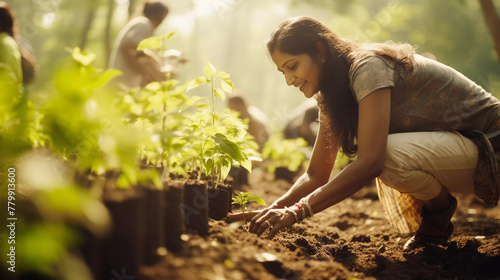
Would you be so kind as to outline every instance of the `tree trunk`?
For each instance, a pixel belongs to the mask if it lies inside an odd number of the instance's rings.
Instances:
[[[135,11],[136,1],[134,0],[129,0],[129,5],[128,9],[129,19],[133,16]]]
[[[492,37],[494,42],[495,48],[497,54],[497,58],[500,63],[500,20],[492,0],[479,0],[483,14],[490,31]]]
[[[107,61],[106,66],[108,65],[111,54],[112,46],[111,30],[112,20],[115,8],[115,0],[108,0],[108,8],[106,20],[105,35],[104,33],[105,39],[104,37],[105,47],[105,56]]]
[[[85,47],[87,42],[88,34],[91,28],[94,18],[95,18],[96,8],[92,1],[88,5],[87,15],[86,20],[82,34],[82,35],[79,47],[83,50]]]

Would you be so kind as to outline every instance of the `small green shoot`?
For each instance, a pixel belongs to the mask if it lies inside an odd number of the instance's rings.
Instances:
[[[241,208],[243,213],[246,212],[249,203],[251,202],[255,202],[261,205],[266,206],[266,205],[265,201],[261,198],[253,195],[253,193],[249,192],[241,192],[235,191],[235,196],[232,198],[233,202],[232,204],[235,204],[240,205]]]

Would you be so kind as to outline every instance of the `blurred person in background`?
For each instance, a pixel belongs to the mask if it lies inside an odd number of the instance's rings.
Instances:
[[[29,42],[24,38],[20,36],[17,36],[16,41],[19,47],[21,55],[21,67],[22,69],[24,90],[26,93],[26,85],[32,84],[36,80],[39,68],[39,65],[37,64],[37,60],[35,56],[33,48]]]
[[[307,142],[309,146],[313,146],[316,139],[317,131],[319,124],[319,108],[316,101],[311,99],[308,99],[296,108],[291,112],[286,125],[284,129],[284,135],[286,139],[294,139],[300,137],[304,138]]]
[[[249,120],[248,125],[248,131],[254,138],[254,139],[259,146],[260,151],[268,140],[270,135],[270,130],[268,126],[269,121],[266,115],[258,108],[250,104],[242,93],[237,92],[230,95],[227,100],[228,104],[228,108],[233,110],[239,112],[239,118]]]
[[[145,39],[153,36],[155,30],[163,21],[167,17],[169,10],[166,4],[161,1],[146,1],[140,8],[139,15],[132,18],[122,29],[116,39],[113,48],[108,67],[122,71],[122,75],[118,76],[115,80],[118,84],[122,84],[129,88],[139,87],[153,81],[162,81],[166,79],[166,74],[161,71],[161,66],[153,59],[137,49],[138,44]]]
[[[500,177],[495,152],[500,152],[500,101],[459,72],[437,61],[415,54],[415,49],[410,44],[382,43],[366,43],[348,40],[339,37],[318,21],[307,17],[298,17],[286,20],[272,33],[267,46],[274,63],[284,75],[287,85],[296,87],[308,98],[316,98],[321,109],[318,133],[309,165],[306,171],[286,193],[265,209],[239,214],[230,214],[231,219],[251,219],[249,229],[258,235],[268,232],[268,238],[273,238],[281,229],[292,225],[348,198],[375,179],[381,203],[391,224],[401,231],[416,232],[403,246],[404,251],[430,246],[446,246],[454,230],[451,220],[457,207],[457,200],[451,193],[474,194],[488,205],[497,205],[500,197]],[[330,176],[338,151],[357,158],[334,177]]]
[[[22,92],[22,83],[23,79],[21,61],[21,54],[18,46],[15,40],[15,27],[16,23],[13,12],[10,7],[6,2],[0,0],[0,85],[2,85],[3,90],[7,90],[12,93],[21,94]]]

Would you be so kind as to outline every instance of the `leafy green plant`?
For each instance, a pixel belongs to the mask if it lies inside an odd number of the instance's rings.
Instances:
[[[234,90],[234,85],[230,78],[230,75],[223,71],[217,72],[216,68],[209,62],[204,68],[204,76],[188,81],[184,86],[177,86],[178,82],[170,79],[164,82],[150,84],[145,88],[151,92],[142,111],[142,117],[148,119],[150,128],[154,130],[154,135],[158,136],[162,144],[155,149],[160,151],[160,159],[161,163],[165,162],[165,170],[172,169],[171,163],[175,163],[176,172],[181,173],[190,167],[192,173],[197,170],[197,180],[201,179],[202,173],[211,176],[215,182],[220,182],[226,178],[231,168],[235,163],[251,171],[251,162],[248,157],[255,152],[245,144],[246,129],[230,115],[218,112],[216,108],[217,99],[224,101],[226,95]],[[161,58],[165,55],[167,41],[175,34],[170,33],[162,36],[148,38],[140,43],[138,48],[162,64]],[[188,99],[183,93],[205,84],[210,84],[210,99],[208,104],[198,103],[194,106],[197,110],[189,116],[183,112],[202,98],[196,96]],[[161,114],[161,130],[157,125],[158,121],[153,118]],[[168,178],[168,171],[164,176]],[[138,109],[142,107],[134,106]],[[148,113],[152,117],[147,117]]]
[[[141,90],[132,90],[125,97],[122,104],[129,109],[130,115],[129,121],[148,130],[151,135],[151,142],[141,144],[141,155],[151,165],[163,168],[163,180],[168,181],[172,172],[178,174],[187,175],[183,158],[179,154],[184,147],[189,145],[189,141],[193,139],[193,130],[189,130],[190,115],[210,107],[207,103],[197,102],[205,98],[197,96],[189,97],[185,94],[192,81],[182,84],[177,80],[171,79],[169,73],[166,73],[167,81],[153,82],[147,85]],[[165,35],[148,38],[140,42],[137,49],[143,51],[158,62],[164,71],[165,63],[163,59],[166,54],[168,40],[176,34],[173,32]]]
[[[176,33],[171,31],[170,33],[158,36],[149,37],[141,41],[137,46],[137,50],[142,51],[147,55],[154,59],[160,66],[163,72],[168,72],[165,61],[167,54],[167,43]]]
[[[140,181],[152,179],[157,182],[156,175],[146,170],[141,170],[138,165],[138,144],[147,141],[147,133],[141,129],[124,125],[125,113],[115,106],[115,102],[120,93],[107,85],[112,78],[120,74],[120,72],[112,69],[103,71],[96,69],[92,65],[96,55],[74,48],[71,52],[72,61],[57,73],[54,79],[54,87],[48,91],[47,102],[41,106],[40,111],[43,117],[40,123],[48,139],[46,146],[60,156],[70,165],[77,170],[83,172],[91,171],[99,175],[111,170],[117,170],[121,172],[117,182],[119,187],[127,187],[136,184]]]
[[[230,79],[230,75],[222,71],[217,73],[215,66],[208,62],[204,69],[205,75],[189,82],[186,91],[190,90],[205,84],[210,84],[210,96],[209,111],[198,112],[191,117],[189,124],[189,133],[186,139],[190,144],[186,145],[184,151],[184,157],[187,162],[191,162],[191,166],[193,170],[199,170],[198,175],[198,180],[200,180],[202,172],[208,175],[214,175],[214,181],[219,182],[226,178],[231,168],[234,164],[238,164],[251,172],[251,162],[248,156],[254,152],[251,149],[245,148],[242,144],[247,133],[240,120],[229,115],[216,111],[216,99],[225,100],[226,93],[230,93],[234,89],[234,85]],[[216,80],[220,80],[220,87],[215,87]]]
[[[249,157],[255,153],[250,145],[245,144],[248,139],[246,130],[242,122],[235,117],[217,111],[216,104],[217,100],[225,101],[225,96],[235,88],[230,78],[230,75],[223,71],[218,72],[212,64],[208,63],[204,68],[204,75],[181,85],[177,81],[170,79],[164,82],[157,82],[147,85],[145,89],[137,93],[131,92],[125,102],[132,113],[131,122],[144,127],[152,134],[152,138],[158,140],[151,142],[149,147],[143,146],[142,150],[148,161],[156,165],[159,161],[164,168],[164,178],[168,178],[171,170],[184,175],[190,169],[192,174],[197,172],[197,179],[201,180],[202,174],[210,175],[215,182],[220,182],[225,179],[233,165],[239,165],[251,171],[251,161]],[[161,36],[148,38],[139,44],[138,49],[153,57],[161,64],[161,58],[166,49],[166,43],[175,33],[171,33]],[[189,98],[184,93],[207,83],[210,87],[210,99],[207,103],[197,102],[204,98],[197,96]],[[185,114],[188,110],[192,115]]]
[[[210,104],[212,119],[212,125],[215,126],[216,110],[216,97],[223,101],[225,100],[226,93],[231,93],[234,89],[234,85],[230,78],[230,75],[223,71],[217,72],[215,66],[208,62],[204,69],[205,76],[199,77],[191,81],[188,85],[187,91],[188,91],[202,85],[206,84],[210,84]],[[220,80],[220,87],[215,87],[215,83],[217,79]]]
[[[0,162],[8,162],[32,148],[45,145],[47,138],[41,130],[40,121],[42,116],[29,98],[29,95],[23,95],[22,90],[21,81],[15,78],[17,77],[10,72],[10,68],[0,64],[0,86],[1,90],[0,99],[0,153],[1,157]]]
[[[276,172],[276,168],[283,167],[291,171],[296,171],[304,164],[306,159],[310,156],[311,149],[303,138],[289,139],[283,139],[282,135],[274,133],[266,143],[262,151],[262,158],[269,161],[268,168],[268,172],[272,173]]]
[[[145,159],[147,164],[162,167],[164,181],[169,181],[171,171],[177,174],[187,175],[184,169],[178,161],[173,160],[177,153],[187,144],[185,136],[189,118],[189,112],[206,108],[206,104],[198,104],[196,103],[204,98],[196,96],[190,98],[185,94],[186,84],[182,85],[176,80],[171,79],[166,81],[149,83],[144,89],[137,92],[132,91],[123,97],[121,105],[130,112],[128,122],[136,126],[148,131],[150,136],[149,140],[140,144],[140,149],[141,157]]]
[[[257,196],[254,196],[253,193],[249,192],[241,192],[235,191],[235,194],[233,198],[232,197],[233,202],[232,204],[238,205],[241,207],[243,214],[248,208],[248,204],[252,202],[255,202],[261,205],[266,206],[266,205],[265,201],[261,198]]]
[[[198,180],[201,180],[201,174],[214,175],[214,181],[219,182],[226,178],[231,167],[236,163],[251,171],[251,162],[248,158],[249,151],[241,148],[234,139],[237,137],[228,133],[231,129],[231,125],[226,122],[227,126],[223,125],[213,126],[207,122],[207,118],[210,118],[211,113],[206,111],[194,114],[191,118],[188,128],[188,132],[186,136],[187,145],[183,148],[182,161],[190,163],[192,170],[199,170],[198,174]]]
[[[17,247],[16,257],[17,261],[16,272],[21,274],[30,272],[40,274],[52,279],[92,279],[89,271],[81,257],[75,253],[75,247],[83,241],[79,228],[84,228],[96,236],[103,237],[109,233],[111,228],[111,217],[106,207],[88,188],[84,188],[74,183],[68,166],[58,157],[47,151],[34,150],[22,156],[16,166],[16,173],[24,183],[18,185],[18,191],[29,195],[15,203],[22,206],[17,209],[24,219],[16,225],[16,243],[24,245]],[[63,269],[70,264],[73,269]],[[6,249],[5,244],[1,244],[2,250]]]

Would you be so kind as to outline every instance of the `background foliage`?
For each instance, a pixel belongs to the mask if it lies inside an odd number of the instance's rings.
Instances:
[[[283,121],[287,113],[304,100],[302,95],[286,85],[267,54],[265,48],[265,40],[281,21],[292,16],[306,15],[319,19],[343,37],[367,41],[384,41],[407,42],[418,47],[418,52],[431,52],[442,62],[459,70],[494,94],[500,95],[500,67],[490,35],[477,0],[455,0],[445,1],[423,0],[358,0],[346,1],[310,0],[303,1],[293,0],[203,0],[179,1],[169,0],[170,14],[157,31],[158,35],[174,31],[179,34],[170,42],[171,47],[181,50],[190,58],[191,62],[181,67],[179,80],[190,78],[209,61],[230,73],[237,89],[247,95],[251,103],[261,108],[275,122]],[[63,58],[65,48],[77,46],[97,54],[96,67],[106,68],[109,50],[120,29],[127,21],[129,16],[142,1],[136,0],[17,0],[8,1],[16,13],[20,33],[33,47],[40,66],[39,78],[33,88],[38,88],[51,78]],[[495,6],[500,14],[500,3],[496,0]],[[193,95],[205,94],[194,90]],[[282,104],[278,109],[274,104]]]
[[[303,95],[286,85],[265,51],[265,40],[281,21],[292,16],[306,15],[319,19],[343,37],[366,41],[385,41],[408,42],[418,48],[418,52],[431,52],[442,62],[459,70],[494,94],[500,95],[500,64],[477,0],[455,0],[445,1],[423,0],[354,0],[350,1],[246,0],[170,0],[171,12],[166,21],[158,28],[157,34],[165,34],[174,31],[178,34],[168,46],[182,50],[192,61],[181,68],[181,82],[201,74],[200,70],[209,61],[232,74],[229,86],[227,73],[217,76],[226,82],[220,85],[225,91],[234,82],[253,104],[259,107],[278,123],[283,123],[288,112],[304,100]],[[33,147],[50,145],[59,156],[67,160],[73,159],[75,153],[81,156],[74,163],[79,171],[90,169],[102,172],[115,169],[122,169],[124,185],[134,184],[147,175],[135,170],[135,148],[147,131],[146,127],[130,126],[107,121],[121,119],[125,113],[112,106],[116,96],[102,87],[116,72],[105,70],[113,40],[140,1],[136,0],[17,0],[8,1],[15,11],[20,35],[31,44],[40,66],[39,78],[30,86],[28,99],[5,95],[2,109],[12,113],[10,120],[0,119],[1,123],[14,124],[15,127],[1,127],[0,132],[4,133],[0,143],[0,180],[6,180],[5,170],[13,164],[4,160]],[[20,247],[19,255],[27,257],[18,261],[28,266],[42,265],[41,271],[56,259],[72,256],[62,249],[74,243],[75,236],[63,223],[69,221],[82,225],[92,232],[103,228],[110,223],[105,209],[90,193],[72,185],[69,180],[53,175],[66,172],[42,169],[54,165],[46,163],[48,159],[34,154],[27,162],[35,162],[27,170],[37,172],[34,194],[35,206],[45,210],[42,224],[19,223],[18,241],[28,247]],[[238,124],[225,124],[231,129],[223,131],[212,129],[212,145],[208,147],[217,153],[222,167],[228,167],[228,154],[244,166],[248,157],[242,152],[235,153],[235,145],[246,141],[239,136]],[[152,85],[143,92],[147,98],[166,98],[179,95],[176,91]],[[188,92],[194,96],[216,94],[221,97],[224,91],[207,91],[200,87]],[[178,143],[163,142],[161,152],[176,151]],[[128,95],[130,100],[124,99],[124,105],[141,109],[139,102]],[[206,159],[206,169],[214,170],[217,163]],[[162,117],[175,117],[164,107]],[[167,135],[176,131],[162,128],[161,133]],[[31,247],[35,248],[33,255],[22,250]],[[205,71],[206,76],[215,76],[215,70]],[[74,60],[68,65],[68,48]],[[205,119],[213,119],[217,108],[211,108],[212,115]],[[159,108],[150,108],[154,117]],[[6,201],[5,193],[1,193],[0,201]],[[46,250],[44,246],[48,246],[59,250]],[[4,211],[0,217],[6,219]],[[226,135],[235,136],[229,140]]]

